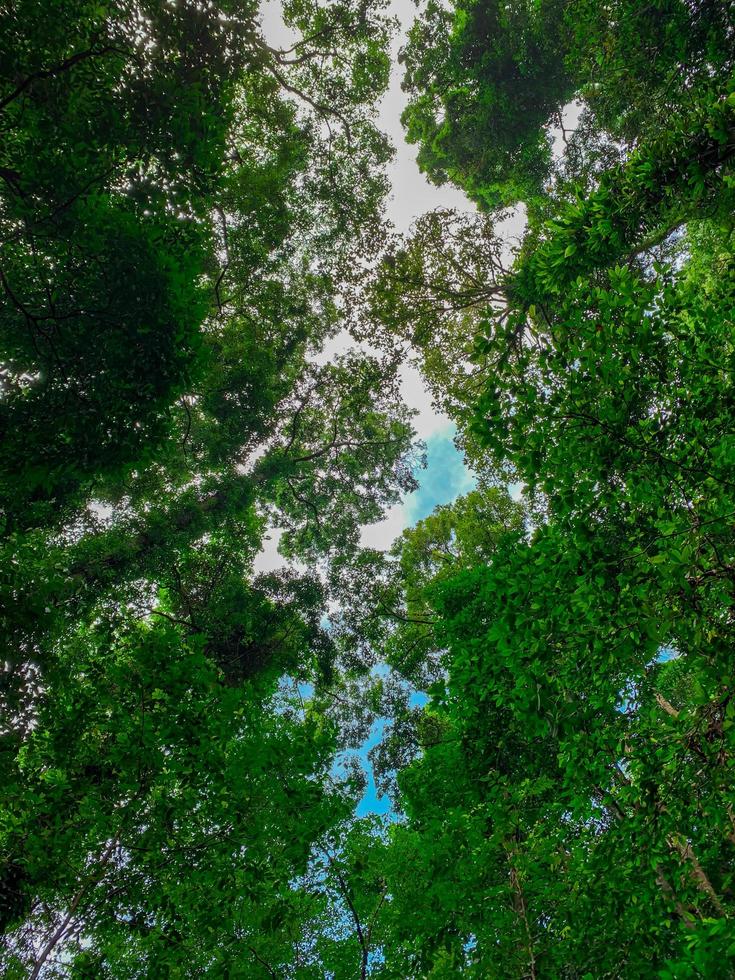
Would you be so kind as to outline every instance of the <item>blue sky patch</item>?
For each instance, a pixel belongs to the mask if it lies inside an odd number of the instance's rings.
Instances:
[[[427,454],[427,468],[419,474],[420,485],[418,490],[406,497],[405,504],[405,514],[408,527],[428,516],[437,505],[451,503],[459,496],[468,492],[474,488],[475,480],[465,465],[462,455],[455,446],[453,440],[456,430],[453,426],[429,436],[426,440]]]

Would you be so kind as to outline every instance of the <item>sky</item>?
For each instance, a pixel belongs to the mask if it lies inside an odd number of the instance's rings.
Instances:
[[[418,371],[407,363],[401,368],[401,391],[405,403],[417,412],[413,422],[418,437],[426,442],[428,468],[417,475],[421,488],[388,511],[383,521],[363,528],[362,545],[387,550],[402,531],[430,513],[436,505],[450,502],[458,495],[471,489],[473,482],[453,444],[454,428],[449,418],[435,410]],[[428,182],[415,163],[416,148],[405,143],[400,117],[407,101],[400,84],[402,69],[398,62],[398,51],[405,41],[405,33],[418,12],[413,0],[393,0],[388,13],[399,18],[401,29],[394,39],[391,53],[393,66],[389,88],[380,106],[378,125],[390,138],[396,150],[395,157],[387,169],[393,189],[387,204],[387,215],[400,232],[407,233],[415,220],[427,211],[440,207],[449,207],[472,213],[476,209],[461,191],[448,185],[437,187]],[[284,46],[293,43],[294,35],[282,24],[280,0],[266,0],[261,7],[263,29],[269,44]],[[256,571],[267,571],[284,564],[277,552],[278,532],[272,532],[263,551],[256,561]],[[327,360],[352,344],[346,334],[339,334],[327,347],[319,359]]]
[[[459,494],[471,489],[471,479],[452,441],[454,430],[448,417],[434,410],[429,396],[417,369],[406,364],[402,371],[402,395],[407,404],[419,412],[414,422],[419,438],[426,440],[428,468],[419,475],[420,489],[391,510],[384,521],[363,530],[363,544],[377,548],[387,548],[402,530],[429,514],[436,505],[450,502]],[[414,221],[427,211],[440,207],[455,208],[460,211],[473,212],[475,208],[462,192],[448,184],[438,188],[427,181],[415,162],[416,147],[405,143],[400,117],[408,99],[401,89],[402,66],[398,62],[398,53],[405,40],[407,30],[417,15],[417,6],[410,0],[392,0],[389,13],[398,18],[401,28],[392,45],[392,72],[389,88],[381,104],[378,126],[388,134],[397,151],[389,169],[392,191],[387,208],[387,215],[401,233],[409,232]]]
[[[426,443],[427,468],[417,474],[419,489],[390,509],[383,521],[362,528],[361,543],[366,547],[388,549],[403,530],[429,515],[437,505],[448,503],[473,488],[474,481],[453,441],[455,430],[450,419],[433,408],[430,397],[418,371],[408,363],[401,368],[401,393],[406,404],[417,412],[413,423],[418,436]],[[397,60],[399,49],[405,41],[405,33],[417,14],[417,8],[411,0],[392,0],[390,14],[399,18],[401,30],[394,39],[391,53],[393,67],[389,88],[380,106],[378,125],[390,138],[396,149],[395,157],[388,169],[392,190],[387,206],[387,215],[399,232],[408,233],[416,219],[426,212],[439,207],[454,208],[460,211],[474,212],[475,208],[462,192],[448,185],[437,187],[428,182],[415,163],[416,148],[405,143],[400,117],[407,100],[400,86],[402,69]],[[382,737],[385,719],[377,719],[365,744],[357,752],[366,771],[368,782],[367,789],[357,808],[357,815],[390,813],[391,800],[378,797],[373,777],[366,754]],[[280,0],[266,0],[262,7],[264,32],[269,43],[286,47],[294,38],[283,25],[280,14]],[[284,563],[277,552],[278,532],[273,532],[256,562],[256,571],[268,571]],[[327,361],[352,343],[346,334],[339,334],[318,357],[320,361]],[[425,700],[425,696],[417,692],[414,697]]]

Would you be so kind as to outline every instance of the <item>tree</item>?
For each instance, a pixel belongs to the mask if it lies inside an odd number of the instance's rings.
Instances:
[[[601,106],[591,135],[604,129],[620,150],[571,181],[569,172],[545,191],[511,267],[494,262],[500,248],[485,237],[491,220],[479,220],[475,253],[470,230],[458,242],[453,224],[436,216],[419,225],[412,240],[389,251],[372,291],[371,313],[403,337],[416,322],[422,349],[451,351],[438,367],[423,355],[427,376],[467,426],[486,474],[521,482],[534,519],[479,550],[458,547],[461,538],[479,541],[488,524],[481,509],[441,509],[409,539],[431,543],[429,553],[408,546],[382,601],[412,624],[375,631],[368,616],[362,635],[388,653],[402,628],[422,637],[406,666],[409,681],[432,665],[427,707],[396,712],[398,739],[385,753],[397,762],[402,818],[391,831],[381,860],[387,885],[378,976],[703,976],[732,974],[732,803],[727,774],[731,759],[732,535],[729,362],[732,301],[732,86],[728,56],[702,39],[730,9],[686,10],[665,26],[622,4],[600,57],[602,81],[591,80],[588,65],[575,84],[602,85],[605,106],[627,99],[625,119],[618,125]],[[431,51],[437,75],[454,67],[449,31]],[[455,366],[467,326],[475,331],[472,368],[459,377]],[[620,66],[630,57],[630,93],[625,93],[606,58],[613,45]],[[468,89],[465,123],[485,111],[481,89]],[[661,124],[668,96],[686,77],[674,117]],[[514,162],[507,158],[501,175],[514,187]],[[474,175],[456,179],[478,198]]]
[[[447,10],[430,3],[407,44],[408,131],[432,180],[452,179],[482,206],[476,217],[438,210],[417,222],[409,238],[389,234],[382,213],[388,145],[373,125],[374,102],[386,85],[389,24],[380,5],[298,3],[283,8],[295,43],[277,50],[263,38],[251,5],[65,5],[53,21],[29,1],[8,11],[0,121],[3,128],[3,369],[2,598],[0,908],[2,967],[9,976],[478,977],[708,977],[734,974],[733,646],[732,241],[734,128],[731,4],[476,3]],[[387,554],[359,547],[360,528],[414,487],[421,454],[397,388],[397,367],[410,348],[437,403],[451,414],[478,478],[476,488],[406,531]],[[377,785],[394,803],[388,820],[353,815],[364,780],[352,752],[379,728],[384,738],[369,754]],[[267,528],[279,528],[288,568],[258,576],[254,565]],[[324,341],[345,325],[380,351],[318,358]],[[506,208],[524,201],[530,221],[514,250],[497,237]],[[570,99],[584,103],[574,134],[563,123]],[[565,150],[552,154],[552,126]]]
[[[490,210],[539,194],[551,163],[551,146],[543,127],[556,110],[570,100],[575,90],[575,76],[565,65],[567,39],[562,14],[566,5],[555,0],[534,4],[523,2],[503,4],[492,2],[460,3],[452,10],[430,1],[422,18],[415,22],[402,56],[406,67],[404,86],[411,98],[403,116],[408,142],[419,143],[418,164],[437,184],[449,180],[465,188],[469,195]]]
[[[414,484],[411,417],[399,400],[392,364],[355,354],[320,368],[311,358],[339,327],[339,299],[355,264],[380,232],[387,142],[371,123],[372,104],[386,84],[389,24],[378,7],[292,5],[285,14],[298,36],[291,50],[274,49],[262,38],[253,5],[65,5],[57,21],[31,2],[7,12],[2,96],[4,216],[2,363],[7,392],[0,409],[3,432],[3,781],[9,792],[0,823],[0,892],[4,967],[12,975],[135,975],[184,972],[269,976],[289,962],[292,940],[312,904],[289,884],[306,871],[311,844],[346,815],[351,784],[328,785],[334,727],[286,695],[292,684],[322,682],[332,671],[333,643],[320,624],[329,600],[315,565],[353,549],[359,523],[379,519],[384,506]],[[286,527],[283,550],[309,558],[311,569],[256,577],[252,567],[269,520]]]
[[[434,182],[453,181],[486,211],[524,201],[533,213],[544,210],[552,172],[551,128],[559,128],[566,144],[562,110],[575,99],[587,106],[586,120],[575,141],[576,177],[597,166],[600,136],[631,146],[667,127],[672,114],[693,106],[701,89],[716,93],[732,72],[732,4],[724,3],[690,5],[677,0],[666,0],[645,6],[624,1],[603,6],[585,1],[499,4],[493,1],[445,6],[430,2],[415,23],[402,56],[406,67],[404,85],[411,99],[404,115],[408,141],[419,144],[418,163]]]
[[[3,961],[8,976],[48,975],[53,963],[63,976],[69,970],[119,977],[180,971],[204,976],[218,969],[244,976],[268,976],[268,957],[288,961],[290,936],[300,921],[299,897],[287,883],[304,870],[311,841],[345,813],[347,801],[340,791],[325,792],[323,775],[329,764],[332,733],[320,721],[275,709],[278,672],[303,657],[308,641],[300,608],[285,623],[284,608],[271,607],[250,611],[250,622],[260,643],[268,617],[279,616],[291,654],[256,666],[247,684],[233,677],[231,667],[217,668],[208,654],[213,634],[186,637],[172,620],[161,616],[148,623],[123,618],[78,631],[46,677],[33,731],[24,739],[18,767],[6,768],[3,855]]]
[[[7,389],[1,416],[5,458],[4,508],[25,526],[35,526],[69,503],[78,508],[99,478],[120,478],[165,439],[168,412],[201,375],[207,352],[205,317],[215,304],[221,314],[228,273],[237,275],[239,295],[261,278],[275,296],[289,266],[318,280],[312,243],[319,251],[319,274],[329,276],[339,255],[345,261],[345,232],[364,226],[355,243],[366,240],[374,229],[383,180],[376,171],[389,152],[363,107],[384,88],[387,23],[378,12],[345,4],[334,10],[296,6],[289,16],[303,33],[291,53],[270,48],[260,35],[255,6],[238,3],[199,8],[196,4],[101,7],[83,2],[65,6],[59,18],[43,17],[37,3],[15,5],[4,27],[6,76],[1,101],[4,148],[3,289],[6,315],[0,330]],[[300,262],[284,261],[283,249],[299,224]],[[360,185],[339,180],[340,161],[364,174]],[[251,314],[269,298],[262,287],[252,295]],[[323,89],[339,91],[339,99],[328,106],[320,98]],[[318,127],[331,121],[343,130],[325,138]],[[296,111],[293,100],[308,108],[310,118]],[[318,58],[324,63],[317,76],[310,65]],[[308,207],[291,204],[299,192]],[[342,229],[335,234],[337,205]]]

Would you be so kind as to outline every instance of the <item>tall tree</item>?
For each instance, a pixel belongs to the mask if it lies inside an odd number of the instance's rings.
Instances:
[[[732,976],[733,969],[732,691],[732,501],[731,412],[733,89],[731,55],[717,29],[733,14],[730,5],[672,6],[668,21],[634,4],[594,10],[606,42],[583,58],[591,10],[571,3],[554,15],[574,86],[589,103],[587,128],[577,142],[578,157],[560,179],[538,188],[539,171],[504,149],[494,174],[478,176],[484,145],[460,158],[482,121],[499,127],[510,145],[529,148],[533,134],[517,139],[524,88],[509,123],[476,78],[466,31],[485,11],[432,12],[416,30],[408,52],[444,89],[421,79],[408,119],[418,127],[423,105],[447,114],[418,133],[424,164],[441,150],[440,168],[495,215],[462,222],[439,213],[419,223],[412,238],[391,248],[368,291],[371,312],[389,333],[417,339],[424,368],[436,393],[470,432],[474,458],[482,459],[484,479],[516,480],[533,506],[533,522],[478,553],[461,547],[462,540],[480,538],[489,521],[464,503],[438,513],[415,533],[416,544],[431,530],[433,568],[410,546],[383,601],[420,639],[404,666],[409,680],[439,657],[424,709],[400,710],[385,755],[397,764],[402,818],[391,831],[380,863],[387,885],[376,976]],[[503,204],[526,195],[532,218],[511,265],[488,233]],[[504,51],[519,40],[496,28],[501,54],[486,46],[486,78],[502,68]],[[390,656],[395,629],[373,630],[367,615],[363,635]],[[562,32],[575,15],[580,31]],[[411,594],[410,608],[394,601]]]
[[[311,906],[291,884],[306,871],[311,843],[348,812],[348,784],[332,786],[327,778],[335,726],[299,708],[287,693],[292,684],[323,681],[333,668],[333,643],[320,624],[329,600],[315,566],[354,549],[358,528],[414,484],[411,417],[399,400],[393,364],[354,353],[321,367],[312,358],[339,325],[339,294],[380,233],[388,144],[371,122],[375,101],[387,83],[389,23],[378,6],[294,4],[283,12],[296,37],[289,50],[274,48],[262,37],[256,7],[245,4],[61,5],[58,19],[31,2],[6,11],[0,124],[3,128],[3,382],[3,572],[2,777],[7,793],[0,820],[0,898],[3,968],[10,975],[272,975],[290,963],[291,944]],[[285,528],[283,551],[309,559],[311,569],[257,577],[252,566],[269,522]]]

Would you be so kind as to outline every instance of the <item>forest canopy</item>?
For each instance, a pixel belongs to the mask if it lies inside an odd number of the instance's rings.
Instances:
[[[277,45],[264,29],[263,8],[243,0],[16,0],[0,16],[0,974],[21,978],[245,977],[253,980],[718,978],[735,976],[735,274],[735,5],[727,0],[452,0],[422,0],[398,57],[405,94],[404,131],[428,180],[464,191],[468,210],[430,209],[402,234],[389,221],[391,143],[378,124],[398,25],[386,0],[287,0],[280,11],[291,41]],[[399,381],[406,362],[416,365],[435,407],[451,418],[474,489],[437,506],[383,551],[366,546],[364,531],[419,485],[425,454]],[[390,806],[386,815],[359,814],[367,767]],[[259,571],[258,557],[275,531],[283,561],[275,571]]]

